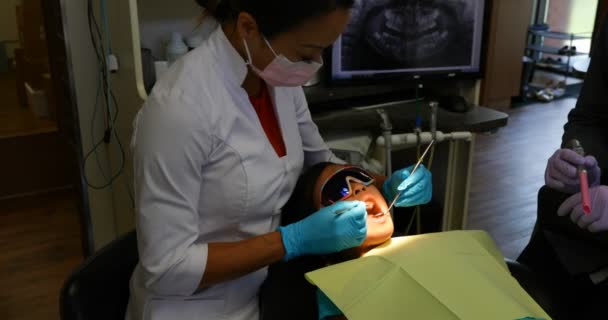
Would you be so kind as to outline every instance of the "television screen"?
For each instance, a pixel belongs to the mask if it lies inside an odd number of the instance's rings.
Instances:
[[[480,72],[485,9],[485,0],[356,0],[352,14],[352,18],[343,34],[334,45],[332,51],[332,76],[333,80],[398,76],[415,79],[430,75],[456,76],[463,73],[476,74]]]

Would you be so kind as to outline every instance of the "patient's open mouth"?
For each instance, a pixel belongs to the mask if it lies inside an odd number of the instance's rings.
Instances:
[[[375,219],[380,219],[385,217],[386,216],[386,212],[383,211],[379,212],[377,211],[381,209],[382,208],[376,208],[375,204],[372,202],[366,202],[366,208],[368,216],[369,216]]]
[[[369,217],[376,223],[381,224],[385,223],[390,215],[390,213],[388,214],[383,213],[385,212],[377,212],[379,213],[369,214]]]

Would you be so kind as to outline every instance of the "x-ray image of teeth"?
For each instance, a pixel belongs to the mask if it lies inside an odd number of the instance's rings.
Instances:
[[[342,71],[435,68],[449,66],[464,66],[471,65],[473,57],[475,14],[479,0],[357,0],[353,10],[352,18],[341,40]]]

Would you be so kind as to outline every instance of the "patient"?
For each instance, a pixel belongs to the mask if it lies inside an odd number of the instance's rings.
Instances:
[[[327,206],[339,201],[361,201],[367,204],[367,237],[361,246],[335,254],[323,256],[313,256],[301,257],[288,262],[275,264],[270,267],[268,277],[261,290],[260,296],[262,320],[285,319],[304,319],[309,320],[318,318],[318,312],[316,296],[316,287],[308,283],[304,276],[305,273],[322,268],[326,266],[357,258],[374,248],[390,239],[394,230],[393,222],[390,215],[382,215],[387,211],[388,206],[380,191],[374,185],[374,181],[370,174],[364,170],[357,167],[337,165],[330,163],[321,163],[311,168],[299,179],[292,197],[284,207],[282,225],[288,225],[304,219],[322,207]]]
[[[367,238],[361,246],[335,254],[322,256],[307,256],[270,266],[268,277],[261,289],[260,296],[261,320],[290,319],[312,320],[318,319],[319,309],[317,299],[317,288],[305,279],[305,274],[332,265],[358,258],[391,239],[394,228],[390,215],[382,215],[387,209],[387,204],[370,175],[362,169],[326,163],[322,163],[311,168],[299,180],[293,195],[284,208],[282,225],[288,225],[303,219],[312,214],[322,207],[340,201],[351,201],[356,200],[365,202],[367,206]],[[498,299],[492,309],[500,307],[512,311],[514,307],[522,309],[525,313],[545,315],[541,308],[536,308],[527,295],[517,284],[509,283],[511,276],[506,269],[498,268],[479,272],[473,267],[473,272],[467,276],[478,280],[471,283],[478,283],[476,295],[509,297],[503,300]],[[461,279],[459,271],[464,262],[444,253],[432,256],[448,266],[454,264],[454,271],[447,267],[440,279]],[[493,252],[499,255],[497,247],[469,262],[474,266],[476,261],[482,265],[487,262],[495,266],[500,265],[494,263],[495,258],[502,261],[502,257],[494,256]],[[453,307],[455,301],[459,301],[460,292],[449,291],[454,287],[446,287],[446,293],[441,301],[437,300],[437,305],[448,304]],[[451,249],[459,252],[470,247],[475,252],[479,252],[479,245],[470,245],[474,242],[465,242]],[[489,275],[495,276],[499,286],[495,287],[486,285],[489,280]],[[412,289],[418,290],[421,296],[429,296],[430,291],[425,287]],[[446,233],[443,239],[459,239],[458,234]],[[404,310],[422,310],[418,303],[415,308],[404,307]],[[514,274],[517,279],[523,276],[530,277],[526,272],[520,272],[520,277]],[[415,252],[410,256],[415,259],[421,256]],[[480,308],[480,314],[488,310]],[[330,319],[346,319],[342,316]],[[464,307],[476,305],[472,302]]]

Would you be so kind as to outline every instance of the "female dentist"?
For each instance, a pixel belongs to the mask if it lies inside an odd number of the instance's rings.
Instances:
[[[222,0],[196,0],[220,25],[203,45],[175,63],[155,87],[148,100],[136,117],[132,145],[134,157],[139,262],[131,278],[131,294],[127,315],[128,319],[179,320],[200,319],[259,319],[258,291],[267,274],[267,265],[303,255],[334,253],[360,245],[366,236],[366,208],[362,202],[338,202],[295,224],[280,228],[281,209],[289,198],[303,168],[325,161],[340,162],[326,146],[311,118],[301,85],[307,82],[322,65],[321,51],[334,42],[346,26],[354,0]],[[402,207],[430,202],[431,175],[425,168],[411,176],[405,168],[385,182],[385,191],[393,195],[405,188],[398,202]]]

